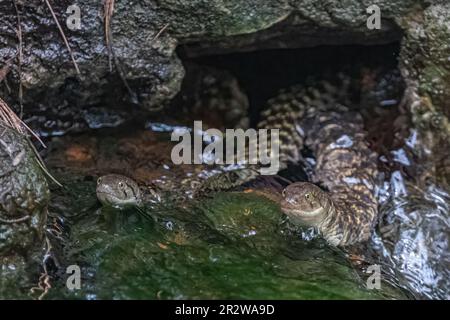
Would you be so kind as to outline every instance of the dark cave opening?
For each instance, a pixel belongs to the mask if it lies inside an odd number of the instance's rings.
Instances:
[[[178,49],[178,53],[186,69],[186,74],[180,95],[189,95],[193,91],[197,90],[193,83],[199,84],[195,79],[202,67],[224,70],[236,78],[241,90],[248,98],[250,127],[256,127],[261,110],[265,105],[268,99],[277,95],[280,90],[294,85],[307,83],[310,79],[319,80],[338,74],[343,73],[356,80],[356,86],[365,86],[369,82],[368,89],[362,94],[359,87],[353,92],[356,104],[366,104],[367,108],[360,108],[367,123],[366,127],[370,144],[378,153],[389,157],[389,150],[402,144],[400,139],[396,140],[398,130],[394,125],[400,114],[398,107],[403,96],[404,86],[398,67],[398,58],[400,50],[400,42],[394,42],[389,44],[365,46],[361,45],[321,46],[309,48],[291,49],[274,49],[249,52],[239,52],[216,55],[197,56],[193,58],[189,57],[189,47],[183,46]],[[292,177],[293,173],[301,173],[298,177],[301,181],[306,175],[296,167],[288,173]],[[226,117],[226,112],[219,113],[218,117]],[[367,97],[374,99],[367,102]],[[199,119],[206,114],[202,113]],[[185,121],[188,126],[190,121]]]
[[[189,47],[185,45],[178,48],[178,53],[186,68],[185,83],[191,81],[192,77],[189,73],[192,65],[212,67],[228,71],[236,78],[242,90],[248,97],[251,123],[253,127],[257,121],[260,109],[268,99],[276,95],[279,90],[296,84],[303,83],[310,78],[318,79],[342,72],[356,78],[362,77],[361,72],[374,71],[385,73],[395,73],[400,79],[400,73],[398,69],[398,57],[400,49],[400,42],[395,42],[389,44],[368,46],[360,45],[328,46],[320,46],[311,48],[289,49],[276,49],[247,52],[239,52],[220,55],[197,56],[193,58],[189,58]],[[401,85],[396,89],[392,90],[392,100],[398,101],[401,97],[403,86]],[[184,83],[181,93],[183,94]]]

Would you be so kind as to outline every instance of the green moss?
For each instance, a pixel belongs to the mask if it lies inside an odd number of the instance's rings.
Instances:
[[[293,237],[284,235],[280,228],[281,215],[277,207],[270,202],[251,194],[221,193],[188,209],[164,208],[150,212],[158,219],[156,223],[141,219],[133,210],[125,212],[97,210],[88,213],[82,209],[71,229],[73,242],[66,254],[66,260],[81,265],[83,275],[82,290],[70,292],[61,284],[56,283],[48,298],[99,299],[200,299],[344,299],[403,298],[401,292],[386,288],[380,292],[365,289],[364,283],[342,254],[320,241],[305,242]],[[86,188],[84,193],[92,192],[90,183],[80,183]],[[247,232],[256,229],[256,234]]]

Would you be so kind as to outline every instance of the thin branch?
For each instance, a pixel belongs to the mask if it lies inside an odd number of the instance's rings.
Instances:
[[[16,11],[17,19],[17,36],[19,41],[18,50],[18,63],[19,85],[19,96],[20,114],[20,118],[24,117],[23,116],[23,95],[22,74],[22,70],[23,52],[22,31],[21,24],[21,20],[17,4],[15,0],[13,0],[13,3]]]
[[[54,183],[60,187],[63,187],[63,185],[50,173],[46,167],[44,162],[34,145],[29,140],[29,145],[30,145],[36,157],[37,162],[40,167],[44,172]]]
[[[152,40],[153,41],[154,41],[160,37],[161,35],[167,28],[170,24],[171,23],[167,23],[164,27],[163,25],[163,29],[162,27],[159,32],[156,34]]]
[[[44,0],[48,7],[51,12],[51,13],[56,24],[67,48],[71,57],[71,59],[78,75],[80,75],[81,74],[72,51],[64,32],[57,18],[53,9],[48,0]]]
[[[23,216],[23,217],[12,219],[6,219],[0,218],[0,222],[8,224],[12,224],[22,222],[27,220],[30,219],[30,216]]]
[[[40,291],[41,293],[37,298],[38,300],[42,300],[48,293],[48,292],[52,287],[50,281],[50,276],[48,273],[47,267],[46,265],[47,259],[51,257],[51,253],[53,248],[47,236],[48,235],[45,235],[46,247],[46,252],[43,259],[42,263],[43,271],[39,277],[37,286],[35,287],[30,288],[30,294],[33,295],[36,291]]]
[[[8,94],[10,94],[12,91],[9,85],[8,86],[8,82],[6,78],[5,77],[4,81],[6,89]]]
[[[111,27],[112,16],[114,12],[114,0],[104,0],[104,16],[105,40],[108,52],[109,64],[109,68],[111,73],[113,70],[113,62],[119,76],[127,90],[133,102],[136,103],[138,101],[136,93],[132,90],[127,81],[124,75],[124,71],[117,57],[115,56],[113,48],[113,38],[112,34]]]
[[[44,143],[36,133],[24,122],[12,111],[6,103],[7,102],[3,101],[0,97],[0,119],[20,133],[25,135],[27,131],[28,132],[37,139],[44,148],[46,148],[46,145]]]
[[[110,72],[112,72],[112,58],[113,56],[112,43],[111,24],[112,16],[114,12],[114,0],[105,0],[104,3],[104,22],[105,36],[105,40],[108,51],[109,64]]]

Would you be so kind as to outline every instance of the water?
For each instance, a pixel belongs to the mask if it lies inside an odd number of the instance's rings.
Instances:
[[[404,181],[398,173],[396,179],[391,180],[392,195],[381,204],[380,213],[382,220],[373,238],[374,246],[378,251],[379,255],[384,257],[387,264],[394,272],[400,286],[404,287],[418,299],[450,299],[450,252],[449,248],[450,238],[450,195],[441,187],[431,184],[423,189]]]
[[[78,172],[66,162],[64,169],[50,168],[65,187],[52,190],[49,224],[49,236],[54,246],[51,258],[47,261],[51,287],[44,299],[198,299],[202,298],[241,299],[366,299],[449,298],[449,209],[450,197],[445,188],[430,184],[422,188],[412,179],[406,177],[403,170],[394,170],[386,177],[384,187],[380,191],[380,209],[381,221],[372,239],[367,261],[381,264],[382,277],[381,290],[369,290],[365,284],[370,274],[365,273],[367,265],[361,267],[351,262],[344,251],[330,246],[309,230],[301,230],[288,224],[276,205],[258,195],[238,192],[220,193],[187,206],[153,206],[146,211],[152,219],[144,219],[134,209],[124,212],[102,208],[95,197],[95,177],[100,167],[108,171],[116,161],[106,162],[102,159],[112,159],[129,144],[129,139],[119,139],[123,144],[107,144],[103,139],[112,139],[110,135],[97,135],[98,145],[104,146],[105,153],[92,157],[100,160],[85,171]],[[18,272],[1,273],[11,275],[2,278],[0,296],[4,298],[27,298],[40,296],[39,290],[30,296],[30,287],[36,287],[39,274],[25,269]],[[70,291],[66,286],[67,275],[65,271],[68,265],[78,265],[81,269],[81,290]],[[403,166],[416,166],[407,148],[395,149],[394,160]],[[152,159],[155,150],[140,149],[141,159]],[[61,232],[55,232],[52,226],[55,221],[62,225]],[[166,175],[173,170],[163,166]],[[395,226],[393,230],[381,230],[386,227]],[[73,144],[67,144],[67,150],[72,150]],[[63,149],[58,149],[59,154],[67,154]]]
[[[73,181],[78,187],[66,195],[68,201],[55,214],[71,213],[67,221],[70,229],[70,239],[64,249],[65,265],[78,264],[82,271],[82,290],[72,292],[65,287],[65,276],[54,280],[53,286],[46,298],[51,299],[67,298],[88,299],[316,299],[401,299],[406,297],[403,291],[383,282],[381,290],[370,290],[366,288],[364,276],[352,267],[342,252],[325,244],[322,240],[302,241],[298,234],[284,229],[280,210],[270,202],[255,195],[239,193],[221,193],[189,208],[163,207],[147,211],[155,218],[148,221],[132,210],[124,212],[94,206],[94,183],[90,181]],[[68,197],[73,193],[79,195],[73,199]],[[80,204],[80,199],[84,199],[84,205]]]
[[[134,209],[124,212],[102,208],[95,197],[95,176],[113,169],[121,152],[135,146],[141,146],[140,142],[130,145],[134,138],[120,138],[97,134],[97,145],[102,146],[93,157],[83,151],[75,166],[67,162],[50,168],[65,187],[52,190],[49,225],[49,236],[54,246],[48,265],[51,287],[44,299],[198,299],[202,298],[243,299],[368,299],[447,298],[450,291],[449,278],[449,209],[450,197],[446,189],[433,184],[421,188],[401,170],[394,170],[386,177],[384,187],[380,191],[380,205],[381,221],[372,239],[371,250],[367,250],[368,262],[381,264],[382,277],[381,290],[369,290],[365,284],[370,274],[365,273],[367,265],[359,266],[351,262],[343,250],[329,246],[314,233],[291,226],[273,203],[254,194],[240,193],[220,193],[188,206],[153,206],[147,210],[152,219],[144,219]],[[10,277],[2,277],[0,296],[4,298],[27,298],[40,296],[39,290],[30,296],[30,287],[36,287],[39,274],[25,269],[19,272],[9,272]],[[68,265],[78,265],[81,269],[81,290],[70,291],[66,286],[67,275],[65,271]],[[394,160],[403,166],[414,166],[409,149],[395,149]],[[154,159],[155,152],[161,154],[160,147],[147,149],[139,147],[140,166],[144,159]],[[65,142],[66,149],[56,149],[58,153],[74,157],[73,142]],[[156,171],[168,175],[175,169],[158,163]],[[61,232],[55,232],[52,226],[55,221],[62,225]],[[397,227],[390,233],[380,229],[387,226]],[[154,140],[145,135],[141,145]],[[76,140],[76,145],[88,145],[82,140]],[[141,167],[137,167],[136,172],[145,173]],[[76,167],[81,165],[84,169],[77,172]],[[106,143],[112,139],[119,143]],[[93,165],[90,159],[98,159]]]

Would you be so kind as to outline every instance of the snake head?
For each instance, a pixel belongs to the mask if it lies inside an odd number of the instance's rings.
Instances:
[[[142,202],[142,195],[139,187],[135,181],[125,176],[114,174],[110,174],[98,178],[97,183],[96,194],[98,199],[104,206],[108,206],[120,209],[136,206],[140,206]]]
[[[281,209],[289,218],[292,222],[303,225],[310,226],[317,226],[327,217],[327,213],[329,206],[329,198],[325,191],[324,191],[317,186],[313,184],[305,182],[299,182],[289,185],[284,189],[282,194],[283,198],[281,202]]]

